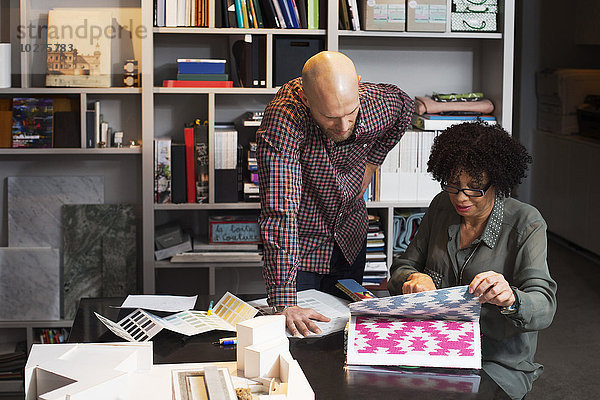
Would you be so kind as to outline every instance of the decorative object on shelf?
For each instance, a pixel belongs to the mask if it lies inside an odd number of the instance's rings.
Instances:
[[[13,98],[12,125],[12,148],[52,148],[53,120],[53,98]]]
[[[123,82],[125,86],[130,87],[136,87],[139,85],[138,62],[139,61],[132,59],[125,61],[123,67],[124,73]]]
[[[404,31],[406,24],[406,7],[405,0],[361,0],[362,4],[361,21],[364,30]]]
[[[221,244],[229,243],[233,244],[240,243],[259,243],[261,242],[258,224],[256,217],[246,216],[242,217],[236,216],[214,216],[209,218],[209,243],[223,243]]]
[[[56,8],[48,11],[48,25],[57,29],[48,30],[47,45],[47,65],[46,86],[69,87],[111,87],[111,38],[114,34],[112,23],[112,12],[107,10],[93,9]],[[92,28],[101,29],[99,33]]]
[[[192,250],[192,244],[190,235],[185,233],[179,224],[168,224],[156,228],[155,233],[155,256],[156,260],[161,260],[169,258],[179,253],[187,252]]]
[[[114,134],[114,147],[118,148],[122,148],[123,146],[123,131],[116,131]]]
[[[406,30],[413,32],[446,32],[447,7],[447,0],[408,0],[407,5],[407,13]]]
[[[129,143],[129,148],[133,149],[134,148],[140,148],[140,144],[138,144],[135,140],[131,140]]]
[[[137,282],[136,219],[134,206],[126,204],[99,204],[97,205],[63,205],[62,210],[62,221],[64,236],[63,263],[63,311],[65,319],[72,319],[75,315],[78,300],[82,297],[113,297],[131,294],[137,292]]]
[[[0,88],[11,88],[11,59],[12,61],[11,52],[11,43],[0,43]]]

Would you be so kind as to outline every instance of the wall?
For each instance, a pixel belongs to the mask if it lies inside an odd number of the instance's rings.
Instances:
[[[513,127],[513,133],[533,154],[536,125],[537,100],[535,92],[535,72],[547,68],[600,68],[600,46],[581,44],[581,32],[587,32],[596,43],[600,43],[600,38],[597,37],[600,18],[600,3],[587,0],[578,0],[565,7],[566,2],[558,0],[528,0],[517,2],[516,42],[515,61],[515,117]],[[531,201],[532,181],[535,177],[530,171],[530,176],[523,182],[518,192],[518,197],[525,202]]]

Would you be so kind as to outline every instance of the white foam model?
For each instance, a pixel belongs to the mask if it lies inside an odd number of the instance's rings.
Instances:
[[[267,342],[246,347],[244,353],[245,362],[244,365],[244,376],[248,378],[252,378],[272,375],[276,369],[279,370],[279,356],[280,354],[289,352],[289,341],[285,336]]]
[[[289,341],[286,337],[285,330],[285,317],[280,315],[258,317],[237,324],[237,362],[238,372],[243,370],[245,378],[252,378],[260,382],[270,382],[268,394],[259,396],[260,400],[315,400],[315,395],[298,362],[294,360],[289,351]]]
[[[244,364],[245,347],[264,343],[281,338],[285,338],[285,316],[281,315],[274,315],[272,316],[260,316],[241,322],[236,325],[237,339],[237,343],[236,354],[238,366],[238,370],[245,371]]]
[[[25,400],[32,400],[114,400],[135,399],[126,395],[128,391],[130,374],[149,372],[153,362],[152,343],[129,343],[125,344],[113,343],[111,344],[59,344],[33,345],[25,369]]]

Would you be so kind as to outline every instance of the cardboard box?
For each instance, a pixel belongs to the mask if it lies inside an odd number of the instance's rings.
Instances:
[[[557,108],[552,111],[561,114],[575,115],[578,107],[583,104],[587,95],[594,94],[600,94],[600,69],[558,69],[542,71],[536,74],[536,92],[538,96],[538,102],[545,104],[556,104]]]
[[[469,12],[463,13],[457,12],[453,12],[451,16],[451,31],[456,32],[456,31],[461,32],[461,31],[468,32],[495,32],[497,29],[497,14],[490,12]]]
[[[361,8],[362,12],[360,13],[363,30],[404,31],[406,26],[406,5],[405,0],[362,0]]]
[[[406,30],[414,32],[445,32],[448,12],[446,0],[407,0],[407,11]]]

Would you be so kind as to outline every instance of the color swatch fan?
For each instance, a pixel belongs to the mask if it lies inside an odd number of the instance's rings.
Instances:
[[[450,288],[378,299],[365,300],[350,304],[351,316],[348,335],[347,360],[348,365],[399,365],[428,367],[481,368],[481,344],[479,318],[481,306],[476,297],[468,293],[468,285]]]

